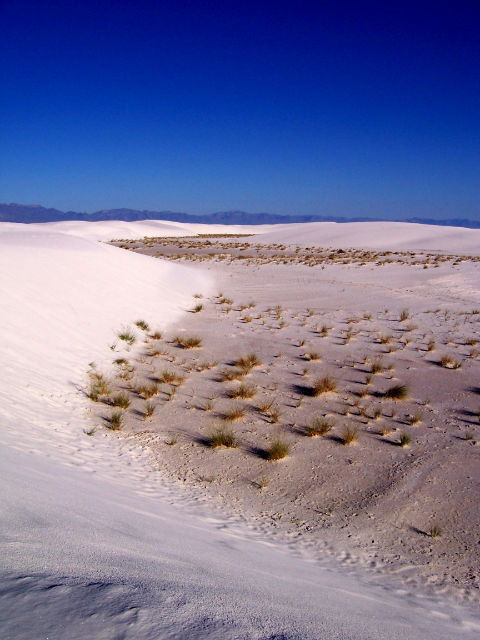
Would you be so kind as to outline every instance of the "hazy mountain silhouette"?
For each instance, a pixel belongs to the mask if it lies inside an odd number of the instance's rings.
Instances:
[[[180,212],[139,210],[123,208],[98,211],[90,214],[71,211],[64,212],[53,208],[47,208],[40,205],[26,205],[14,203],[0,205],[0,222],[34,223],[73,220],[92,221],[118,220],[129,221],[146,220],[167,220],[180,222],[230,224],[279,224],[305,222],[322,222],[329,221],[338,223],[368,221],[378,221],[378,218],[358,217],[349,218],[342,216],[301,215],[284,215],[265,213],[249,213],[241,211],[230,211],[201,215],[197,215]],[[397,219],[398,221],[446,226],[452,226],[472,228],[480,228],[480,221],[456,218],[445,220],[413,217]]]

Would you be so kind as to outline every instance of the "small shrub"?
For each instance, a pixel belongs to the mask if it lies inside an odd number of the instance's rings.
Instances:
[[[230,391],[230,397],[235,399],[238,398],[247,399],[252,398],[256,395],[257,391],[255,386],[241,383],[237,388]]]
[[[236,405],[231,408],[225,412],[224,417],[225,420],[229,421],[233,421],[238,420],[244,417],[246,412],[244,407],[243,407],[239,405]]]
[[[161,384],[181,385],[185,379],[185,377],[177,374],[166,369],[159,374],[158,379]]]
[[[311,394],[314,398],[324,393],[336,391],[337,387],[336,382],[331,376],[327,375],[320,378],[315,379],[311,388]]]
[[[441,366],[445,368],[454,369],[459,369],[461,366],[461,362],[453,358],[452,356],[446,354],[441,357],[440,362]]]
[[[281,412],[278,407],[274,406],[269,410],[268,416],[269,415],[271,423],[275,424],[279,421],[281,414]]]
[[[203,304],[199,303],[200,304],[195,305],[194,310],[193,308],[194,313],[198,313],[202,311],[203,309]]]
[[[234,448],[238,446],[238,443],[233,430],[227,429],[223,427],[219,427],[209,435],[208,439],[208,443],[210,447],[215,448],[221,446],[230,448]]]
[[[143,320],[137,320],[135,323],[135,325],[139,328],[144,331],[149,331],[149,326],[147,322]]]
[[[117,334],[119,339],[125,342],[131,346],[132,345],[133,345],[136,340],[135,336],[130,330],[126,329],[124,330],[123,330]]]
[[[143,385],[138,388],[137,390],[138,394],[142,396],[146,399],[149,399],[158,394],[158,386],[156,383],[152,383],[148,385]]]
[[[249,371],[253,368],[261,365],[261,362],[255,353],[251,353],[246,356],[238,358],[234,364],[240,369],[244,371]]]
[[[111,397],[111,399],[113,406],[118,407],[122,409],[127,409],[130,405],[130,400],[129,396],[125,393],[119,393],[115,395]]]
[[[374,375],[382,372],[384,367],[381,361],[377,360],[372,363],[371,372]]]
[[[354,443],[357,441],[358,433],[357,429],[349,427],[348,427],[344,429],[344,430],[341,437],[342,443],[345,445],[349,445]]]
[[[231,370],[225,370],[220,373],[220,381],[224,382],[236,380],[240,379],[248,373],[248,371],[236,369]]]
[[[385,391],[384,396],[385,398],[395,400],[402,400],[408,398],[408,387],[405,385],[398,384],[391,387]]]
[[[112,412],[109,419],[110,424],[110,428],[113,430],[120,430],[122,426],[123,420],[123,412],[118,410]]]
[[[322,337],[327,337],[328,335],[329,328],[324,323],[321,328],[319,332]]]
[[[310,437],[320,436],[324,436],[332,430],[333,426],[334,425],[325,419],[316,418],[312,422],[305,430],[306,435]]]
[[[266,449],[265,454],[266,459],[270,461],[276,461],[285,458],[289,454],[290,448],[290,444],[280,438],[276,438],[271,442],[270,446]]]
[[[259,403],[257,406],[258,411],[263,414],[269,414],[270,411],[274,405],[275,400],[271,399],[267,399]]]
[[[175,336],[172,341],[179,346],[185,349],[201,348],[202,344],[202,338],[198,336]]]
[[[147,418],[148,418],[152,417],[155,409],[155,405],[153,403],[147,402],[145,405],[144,417]]]
[[[110,392],[110,386],[108,382],[105,377],[101,374],[97,372],[89,373],[89,377],[90,381],[89,386],[88,396],[93,402],[98,402],[102,396],[108,396]]]
[[[411,439],[409,435],[407,433],[403,432],[400,435],[399,444],[401,447],[405,447],[409,445],[411,441]]]

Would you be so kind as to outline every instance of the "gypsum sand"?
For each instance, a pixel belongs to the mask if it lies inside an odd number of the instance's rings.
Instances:
[[[240,515],[259,532],[320,555],[330,554],[345,564],[370,568],[376,574],[395,576],[411,589],[427,584],[472,602],[478,602],[480,563],[480,516],[477,509],[479,484],[479,363],[475,345],[479,337],[478,290],[465,285],[477,278],[478,264],[467,261],[453,268],[451,260],[434,270],[394,262],[382,267],[329,264],[323,269],[297,265],[211,265],[220,286],[218,296],[192,299],[192,310],[170,334],[154,338],[154,318],[143,319],[149,326],[128,329],[137,338],[133,346],[118,338],[113,355],[117,376],[109,379],[110,392],[93,405],[93,424],[112,428],[111,413],[120,413],[119,433],[138,442],[149,451],[152,462],[171,482],[180,483],[224,514]],[[288,455],[279,461],[267,460],[269,448],[277,438],[288,448]],[[314,381],[327,376],[334,380],[335,390],[313,396]],[[407,399],[389,399],[385,393],[394,386],[406,386]],[[233,436],[235,447],[212,446],[218,433]],[[111,407],[113,395],[124,394],[131,404],[125,409]],[[249,353],[257,356],[258,367],[238,366]],[[201,338],[200,348],[184,348],[195,335]],[[345,445],[349,429],[355,441]]]

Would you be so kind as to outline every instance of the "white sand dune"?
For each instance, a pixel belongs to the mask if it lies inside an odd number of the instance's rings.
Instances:
[[[399,251],[406,250],[419,250],[457,252],[475,254],[480,253],[480,230],[455,227],[446,227],[398,222],[375,222],[341,223],[326,222],[324,223],[308,223],[296,225],[279,225],[271,231],[262,232],[261,241],[269,243],[299,244],[305,246],[318,246],[340,248],[382,249]]]
[[[174,233],[197,232],[199,226],[149,223],[64,223],[41,225],[0,225],[0,275],[1,315],[0,423],[2,484],[0,500],[1,563],[0,572],[0,637],[10,640],[53,639],[58,640],[186,638],[418,639],[478,638],[479,618],[465,610],[436,600],[369,585],[355,576],[325,568],[282,549],[258,541],[241,526],[208,518],[186,500],[165,488],[137,449],[100,434],[91,439],[83,433],[89,427],[88,402],[82,393],[88,363],[93,360],[102,368],[112,357],[111,346],[118,328],[139,318],[155,318],[160,328],[174,322],[197,290],[208,295],[214,285],[206,272],[156,260],[96,243],[92,239],[160,234],[168,228]],[[288,228],[294,243],[309,232],[300,225]]]

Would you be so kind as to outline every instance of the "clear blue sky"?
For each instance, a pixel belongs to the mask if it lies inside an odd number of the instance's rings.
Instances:
[[[298,2],[199,1],[117,2],[0,0],[1,23],[0,198],[2,202],[37,203],[66,210],[91,211],[107,208],[124,207],[203,213],[235,209],[259,212],[299,213],[396,218],[403,216],[480,218],[480,1],[384,2]]]

